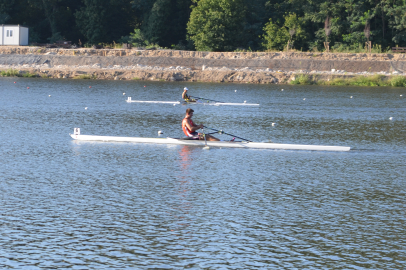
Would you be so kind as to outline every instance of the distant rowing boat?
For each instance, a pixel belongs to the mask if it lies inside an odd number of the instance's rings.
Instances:
[[[199,104],[204,105],[223,106],[229,105],[232,106],[259,106],[259,104],[251,103],[245,103],[247,102],[241,103],[237,103],[217,102],[204,102],[196,101],[198,102],[172,101],[156,101],[136,100],[132,100],[131,97],[128,97],[126,101],[129,103],[151,103],[170,104],[175,104],[173,105],[180,104]]]
[[[76,128],[74,134],[69,134],[73,139],[81,141],[91,141],[114,142],[148,143],[159,144],[168,144],[187,145],[217,147],[240,148],[272,149],[295,150],[327,151],[349,151],[351,147],[337,146],[313,145],[284,144],[274,143],[251,142],[235,141],[211,141],[197,140],[186,138],[158,138],[136,137],[125,137],[109,136],[87,135],[80,135],[80,129]]]

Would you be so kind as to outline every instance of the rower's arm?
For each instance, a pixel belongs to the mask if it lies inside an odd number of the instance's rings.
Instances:
[[[192,132],[194,132],[201,128],[201,125],[194,125],[193,127],[187,119],[185,122],[186,127]]]

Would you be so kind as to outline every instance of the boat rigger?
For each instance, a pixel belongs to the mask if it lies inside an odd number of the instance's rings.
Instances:
[[[121,142],[142,143],[165,144],[192,145],[206,147],[204,146],[215,147],[247,148],[264,149],[272,149],[295,150],[326,151],[349,151],[351,147],[341,146],[310,145],[288,144],[271,143],[240,141],[210,141],[198,140],[187,138],[158,138],[136,137],[103,136],[95,135],[80,135],[80,128],[74,128],[74,134],[69,134],[73,139],[81,141],[90,141],[113,142]]]

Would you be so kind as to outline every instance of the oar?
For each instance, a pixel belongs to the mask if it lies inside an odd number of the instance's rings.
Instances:
[[[193,96],[189,96],[193,98],[206,100],[220,103],[224,103],[225,102],[213,100],[200,97]]]
[[[232,134],[227,133],[221,130],[214,129],[209,127],[204,126],[202,127],[206,128],[216,131],[220,134],[225,134],[236,138],[241,139],[248,142],[253,142],[251,141],[250,140],[239,137]]]

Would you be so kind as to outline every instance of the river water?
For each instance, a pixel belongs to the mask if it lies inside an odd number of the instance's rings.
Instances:
[[[406,150],[406,89],[400,88],[333,87],[305,86],[200,83],[29,79],[25,78],[0,78],[0,179],[0,268],[27,269],[402,269],[406,263],[406,168],[405,164]],[[189,87],[189,94],[222,101],[260,103],[260,107],[220,106],[193,105],[194,121],[251,140],[290,143],[351,146],[351,152],[304,151],[202,148],[189,146],[124,143],[76,142],[69,135],[75,127],[81,127],[81,134],[158,137],[158,130],[171,137],[182,136],[180,123],[188,106],[180,105],[126,103],[126,99],[178,101],[184,86]]]

